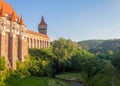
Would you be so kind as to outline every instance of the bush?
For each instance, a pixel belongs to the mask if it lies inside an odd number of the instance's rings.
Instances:
[[[30,67],[28,62],[19,62],[18,60],[17,65],[17,70],[15,72],[14,70],[12,74],[17,77],[22,78],[24,78],[30,76],[30,74],[28,70],[29,68]]]
[[[0,71],[0,86],[5,86],[5,85],[4,81],[10,76],[9,72],[6,70],[2,70],[4,71]]]
[[[5,68],[5,57],[0,57],[0,70],[4,70]]]

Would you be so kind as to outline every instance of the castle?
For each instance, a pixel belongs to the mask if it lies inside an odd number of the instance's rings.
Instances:
[[[50,46],[50,41],[48,36],[47,35],[47,24],[45,22],[43,16],[40,23],[38,26],[38,32],[33,32],[35,31],[28,30],[24,23],[23,18],[18,16],[17,14],[11,6],[7,3],[2,0],[0,0],[0,57],[4,56],[5,57],[6,67],[7,69],[11,68],[15,70],[16,68],[16,62],[19,61],[24,62],[26,57],[28,54],[28,49],[31,48],[49,48]]]

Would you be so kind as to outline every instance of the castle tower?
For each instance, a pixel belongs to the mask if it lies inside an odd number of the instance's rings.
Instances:
[[[18,51],[19,51],[18,55],[18,59],[22,62],[24,62],[25,58],[26,55],[27,57],[28,51],[28,46],[27,39],[25,35],[26,35],[26,29],[27,29],[24,24],[23,18],[21,16],[20,21],[20,34],[18,39],[19,43],[18,44],[19,48]]]
[[[43,34],[47,35],[47,25],[45,21],[44,22],[44,17],[42,16],[40,24],[38,26],[38,32]]]

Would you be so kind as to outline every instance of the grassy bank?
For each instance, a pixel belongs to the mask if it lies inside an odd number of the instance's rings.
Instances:
[[[110,62],[107,62],[107,63],[103,69],[93,76],[89,77],[88,82],[88,86],[111,86],[111,80],[112,76],[111,78],[112,70],[112,69],[110,65]]]
[[[7,80],[6,82],[6,86],[72,86],[68,83],[65,83],[59,80],[50,78],[45,78],[30,76],[32,77],[25,78],[19,79],[21,78],[12,78]]]
[[[116,70],[115,77],[115,86],[120,86],[120,70]]]

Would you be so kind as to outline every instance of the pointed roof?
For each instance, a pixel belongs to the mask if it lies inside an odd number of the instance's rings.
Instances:
[[[4,4],[3,4],[0,12],[0,16],[5,17],[4,6]]]
[[[24,25],[24,21],[21,15],[20,21],[20,25]]]
[[[15,22],[16,21],[15,18],[16,20],[15,12],[13,12],[11,16],[10,21]]]
[[[42,16],[41,20],[40,25],[47,25],[45,21],[44,22],[44,17]]]

